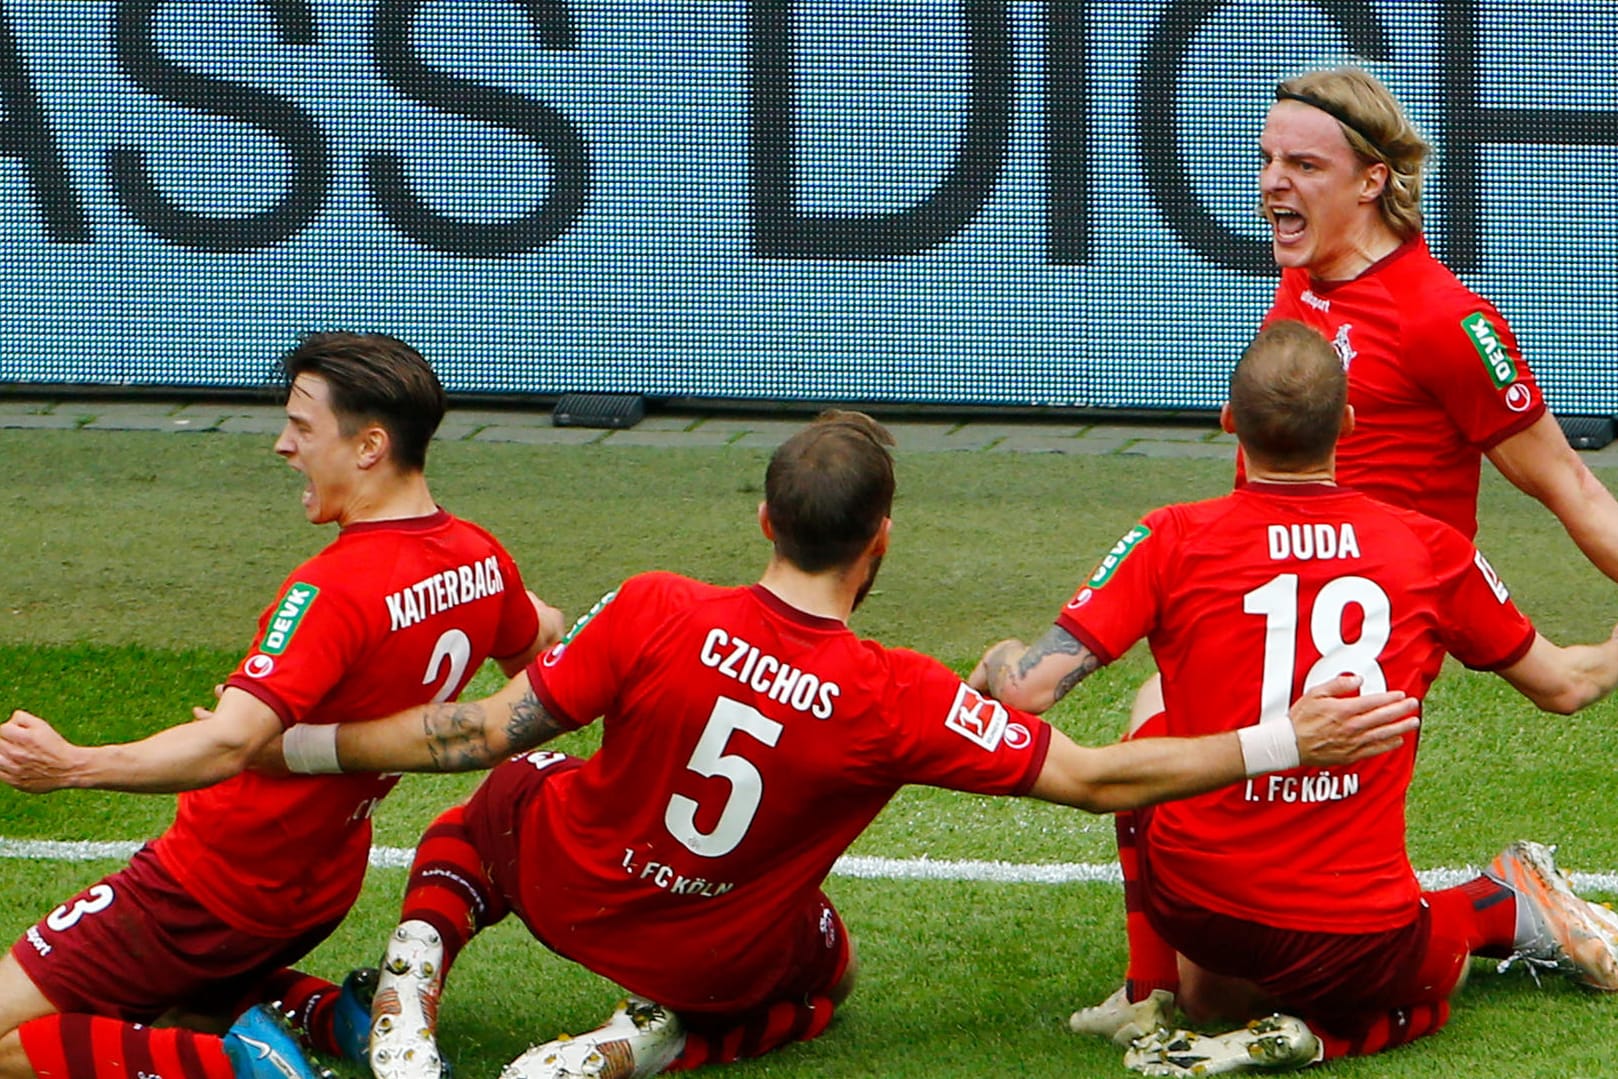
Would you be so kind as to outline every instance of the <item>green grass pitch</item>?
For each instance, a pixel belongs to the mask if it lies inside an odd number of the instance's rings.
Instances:
[[[237,435],[0,431],[7,481],[0,493],[0,704],[38,711],[79,741],[125,740],[187,719],[251,639],[258,613],[288,570],[331,538],[303,521],[296,495],[302,482],[272,456],[268,439]],[[1121,896],[1116,886],[832,879],[827,888],[861,944],[863,980],[825,1038],[729,1069],[735,1076],[1059,1076],[1124,1074],[1115,1049],[1065,1033],[1066,1013],[1111,991],[1123,967]],[[1229,487],[1228,464],[1134,458],[903,452],[893,545],[875,592],[853,622],[862,634],[924,650],[965,671],[990,640],[1042,631],[1081,575],[1143,511],[1167,501],[1214,496]],[[730,584],[755,580],[768,552],[753,523],[766,455],[745,449],[541,448],[454,442],[435,446],[429,474],[440,503],[493,529],[514,552],[532,588],[573,615],[628,574],[660,567]],[[1431,695],[1409,816],[1411,856],[1418,868],[1476,864],[1520,836],[1562,843],[1562,861],[1574,871],[1618,872],[1618,828],[1610,824],[1615,706],[1606,701],[1569,720],[1541,715],[1496,680],[1451,666]],[[1342,1076],[1595,1075],[1611,1073],[1609,1046],[1618,1043],[1618,1002],[1558,982],[1499,975],[1479,961],[1445,1032],[1387,1056],[1333,1065]],[[507,923],[474,942],[454,971],[446,995],[440,1040],[462,1077],[490,1076],[531,1042],[594,1026],[616,1001],[616,988],[554,957]],[[1112,859],[1111,821],[1038,804],[917,790],[902,794],[852,852],[887,857],[1107,864]],[[1601,639],[1618,617],[1618,589],[1590,569],[1547,512],[1489,474],[1479,542],[1543,632],[1561,643]],[[35,798],[0,790],[0,836],[13,839],[139,840],[163,828],[172,799],[78,792]],[[0,860],[0,933],[9,937],[116,863]],[[329,977],[375,961],[396,914],[404,871],[375,869],[349,921],[304,965]],[[1116,737],[1146,663],[1139,649],[1077,690],[1051,717],[1071,735],[1094,744]],[[409,776],[377,816],[378,843],[410,847],[433,814],[471,789],[476,777]],[[588,731],[564,746],[587,752]],[[496,684],[486,670],[473,692]]]

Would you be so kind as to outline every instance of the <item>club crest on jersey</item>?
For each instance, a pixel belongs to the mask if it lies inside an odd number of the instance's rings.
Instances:
[[[272,615],[259,649],[263,653],[274,656],[282,654],[292,639],[298,627],[319,594],[318,586],[297,582],[292,584]]]
[[[984,697],[965,683],[960,686],[945,723],[947,727],[990,752],[997,748],[1005,735],[1008,722],[1008,714],[1004,706],[994,699]]]
[[[1487,315],[1482,312],[1477,312],[1462,320],[1461,324],[1488,371],[1495,387],[1501,390],[1516,382],[1518,375],[1516,364]]]
[[[1138,543],[1150,536],[1150,529],[1143,524],[1138,524],[1121,538],[1101,561],[1092,574],[1088,582],[1089,588],[1099,588],[1106,584],[1118,567]]]
[[[1497,573],[1481,551],[1476,551],[1474,560],[1475,564],[1499,602],[1503,604],[1509,599],[1509,591]]]
[[[1357,353],[1350,343],[1349,336],[1352,328],[1351,324],[1344,323],[1338,329],[1331,344],[1345,372],[1349,369],[1351,364]]]

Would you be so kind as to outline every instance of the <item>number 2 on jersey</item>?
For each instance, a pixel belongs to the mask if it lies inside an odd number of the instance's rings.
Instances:
[[[686,768],[706,777],[721,776],[729,781],[732,789],[711,832],[703,832],[696,826],[697,801],[682,794],[673,794],[665,811],[665,824],[671,834],[692,852],[702,857],[720,857],[733,851],[748,832],[763,795],[763,778],[754,764],[739,754],[725,752],[733,734],[739,732],[774,748],[784,727],[749,705],[721,696],[716,701]]]
[[[422,680],[423,685],[429,685],[440,676],[441,669],[447,662],[448,670],[443,683],[431,699],[432,703],[441,703],[448,700],[458,686],[469,664],[471,656],[471,642],[466,633],[457,627],[445,631],[437,640]]]
[[[1377,659],[1391,636],[1391,604],[1385,592],[1375,582],[1360,576],[1341,576],[1330,581],[1319,590],[1309,617],[1310,640],[1321,658],[1310,668],[1303,685],[1304,692],[1344,672],[1358,674],[1362,679],[1361,693],[1381,692],[1386,689],[1386,679]],[[1295,671],[1299,622],[1298,574],[1278,575],[1243,597],[1243,611],[1265,617],[1265,635],[1259,723],[1287,722]],[[1343,640],[1343,615],[1351,605],[1359,607],[1363,623],[1359,637],[1350,643]]]

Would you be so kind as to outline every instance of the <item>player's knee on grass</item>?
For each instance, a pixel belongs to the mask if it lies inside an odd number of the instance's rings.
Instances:
[[[1251,981],[1215,974],[1180,956],[1179,961],[1180,988],[1175,1001],[1194,1025],[1225,1024],[1238,1025],[1276,1010],[1276,1002]]]
[[[842,975],[826,994],[835,1005],[840,1006],[852,992],[857,981],[860,965],[856,939],[850,934],[847,939],[848,959]]]

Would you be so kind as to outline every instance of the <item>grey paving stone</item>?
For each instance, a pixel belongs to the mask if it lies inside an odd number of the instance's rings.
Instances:
[[[1097,424],[1086,432],[1087,436],[1102,437],[1113,437],[1120,435],[1139,440],[1148,440],[1160,442],[1204,442],[1213,435],[1220,433],[1216,423],[1207,426],[1191,425],[1184,426],[1172,425]]]
[[[0,428],[19,429],[75,429],[79,426],[78,417],[69,413],[62,413],[43,415],[34,415],[23,413],[12,413],[0,412]]]
[[[194,420],[175,416],[178,406],[172,403],[160,402],[149,403],[86,402],[82,412],[93,417],[83,428],[94,430],[131,430],[164,431],[193,429]]]
[[[668,414],[664,415],[647,416],[634,426],[633,430],[655,432],[683,432],[694,428],[703,422],[700,417],[689,415],[680,415]]]
[[[983,444],[1013,436],[1055,439],[1080,437],[1086,426],[1078,423],[1058,424],[1043,422],[1009,423],[987,422],[967,422],[953,437],[978,439]]]
[[[769,444],[777,446],[802,431],[808,419],[771,419],[764,417],[757,419],[748,416],[734,417],[727,416],[714,419],[706,419],[688,434],[706,435],[719,434],[732,439],[740,435],[759,435],[774,441]]]
[[[1018,435],[1014,434],[997,440],[988,450],[993,453],[1048,453],[1076,455],[1097,453],[1096,447],[1087,444],[1085,440],[1069,436],[1054,436],[1035,434]]]
[[[219,420],[215,430],[225,433],[263,435],[277,435],[287,423],[284,411],[271,411],[267,409],[254,408],[250,410],[235,412]]]
[[[896,439],[897,452],[979,451],[986,447],[992,439],[975,431],[971,424],[915,422],[911,423],[895,423],[887,425]]]
[[[466,408],[449,410],[436,433],[437,438],[448,441],[466,440],[487,427],[552,427],[551,414],[548,409],[518,410]]]
[[[534,445],[583,445],[600,441],[608,432],[602,429],[571,427],[556,427],[548,425],[528,426],[503,424],[486,427],[472,436],[471,441],[518,443]]]
[[[639,427],[612,431],[602,444],[617,447],[644,447],[667,448],[692,447],[720,447],[728,445],[738,437],[736,431],[710,430],[704,425],[692,431],[643,431]],[[777,445],[780,439],[769,444]]]

